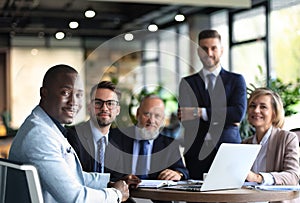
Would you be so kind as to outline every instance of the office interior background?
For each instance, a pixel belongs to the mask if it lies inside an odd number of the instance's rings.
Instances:
[[[62,10],[38,10],[39,6],[47,0],[2,0],[0,7],[0,113],[7,115],[10,127],[15,129],[19,127],[33,108],[39,101],[39,89],[46,70],[56,64],[63,63],[76,67],[85,83],[86,99],[88,103],[90,86],[102,80],[109,80],[118,81],[118,86],[123,92],[122,104],[123,112],[118,118],[118,122],[128,122],[128,117],[135,112],[137,103],[134,98],[143,90],[151,91],[158,90],[162,97],[170,101],[167,105],[167,113],[168,117],[177,110],[176,99],[180,78],[200,70],[202,66],[197,54],[197,34],[203,29],[215,29],[221,34],[224,51],[222,59],[222,65],[225,69],[242,74],[248,86],[252,84],[256,86],[266,85],[273,78],[279,78],[285,83],[295,84],[300,76],[300,0],[283,0],[207,1],[184,1],[175,4],[163,0],[163,4],[152,1],[125,1],[121,2],[96,0],[90,1],[52,1],[51,5],[56,4],[65,5]],[[79,20],[78,13],[70,14],[73,3],[86,2],[80,11],[83,15],[86,5],[91,8],[105,5],[108,9],[105,15],[106,19],[101,18],[101,13],[97,12],[94,18],[79,21],[79,27],[71,29],[66,22],[65,28],[53,22],[50,28],[42,24],[45,19],[51,24],[51,18],[63,21]],[[286,129],[299,127],[299,113],[291,119],[287,119]],[[86,106],[75,121],[80,122],[87,118],[87,111]],[[173,19],[179,12],[185,16],[185,20],[177,22]],[[147,27],[150,23],[155,23],[158,27],[157,31],[149,31]],[[122,10],[122,15],[114,16],[113,9]],[[58,39],[54,36],[59,30],[64,37]],[[111,26],[116,26],[121,22],[125,23],[117,30]],[[48,18],[37,15],[44,12],[48,14]],[[295,105],[295,110],[300,111],[299,105]],[[88,24],[95,29],[88,28]],[[232,4],[225,5],[226,1]],[[122,17],[128,20],[123,22]],[[129,109],[131,103],[133,107]]]

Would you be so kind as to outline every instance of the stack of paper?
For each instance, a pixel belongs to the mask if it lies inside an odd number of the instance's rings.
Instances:
[[[288,190],[295,191],[300,191],[300,187],[299,185],[295,186],[287,185],[279,185],[265,186],[261,185],[263,186],[258,185],[254,187],[257,189],[263,190],[274,191],[284,191]]]
[[[141,182],[138,186],[138,187],[143,188],[158,188],[166,186],[176,185],[177,183],[177,182],[170,180],[141,180]]]

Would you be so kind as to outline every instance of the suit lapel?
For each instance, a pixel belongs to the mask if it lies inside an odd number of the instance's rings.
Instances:
[[[93,140],[93,135],[91,129],[90,124],[88,121],[81,126],[77,127],[79,128],[75,130],[78,131],[78,134],[83,136],[80,136],[80,140],[86,151],[88,151],[93,157],[95,153],[94,141]]]
[[[123,142],[120,143],[122,147],[122,153],[134,154],[133,153],[133,148],[134,140],[132,137],[132,136],[136,137],[135,132],[135,126],[128,128],[119,136],[123,136],[119,139]],[[131,171],[132,171],[132,165],[133,167],[132,161],[133,163],[132,156],[128,156],[128,159],[124,160],[120,160],[123,162],[123,166],[124,165],[126,170]]]
[[[152,154],[157,152],[163,149],[165,146],[164,140],[162,138],[163,135],[159,134],[159,136],[155,139],[153,143]]]

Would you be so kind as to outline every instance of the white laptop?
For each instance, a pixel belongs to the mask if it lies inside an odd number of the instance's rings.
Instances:
[[[251,144],[233,144],[223,143],[220,147],[210,168],[203,183],[204,184],[190,184],[171,186],[165,189],[170,189],[190,191],[210,191],[217,190],[232,189],[241,188],[244,183],[247,176],[259,152],[261,145]]]

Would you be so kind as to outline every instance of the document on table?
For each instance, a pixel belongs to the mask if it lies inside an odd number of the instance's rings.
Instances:
[[[138,187],[143,188],[158,188],[166,186],[177,185],[177,182],[170,180],[141,180],[141,183],[139,183]]]
[[[268,186],[258,185],[254,187],[256,188],[255,189],[263,190],[274,191],[288,191],[286,190],[293,191],[300,191],[300,187],[299,185],[295,186],[287,185],[276,185]]]

